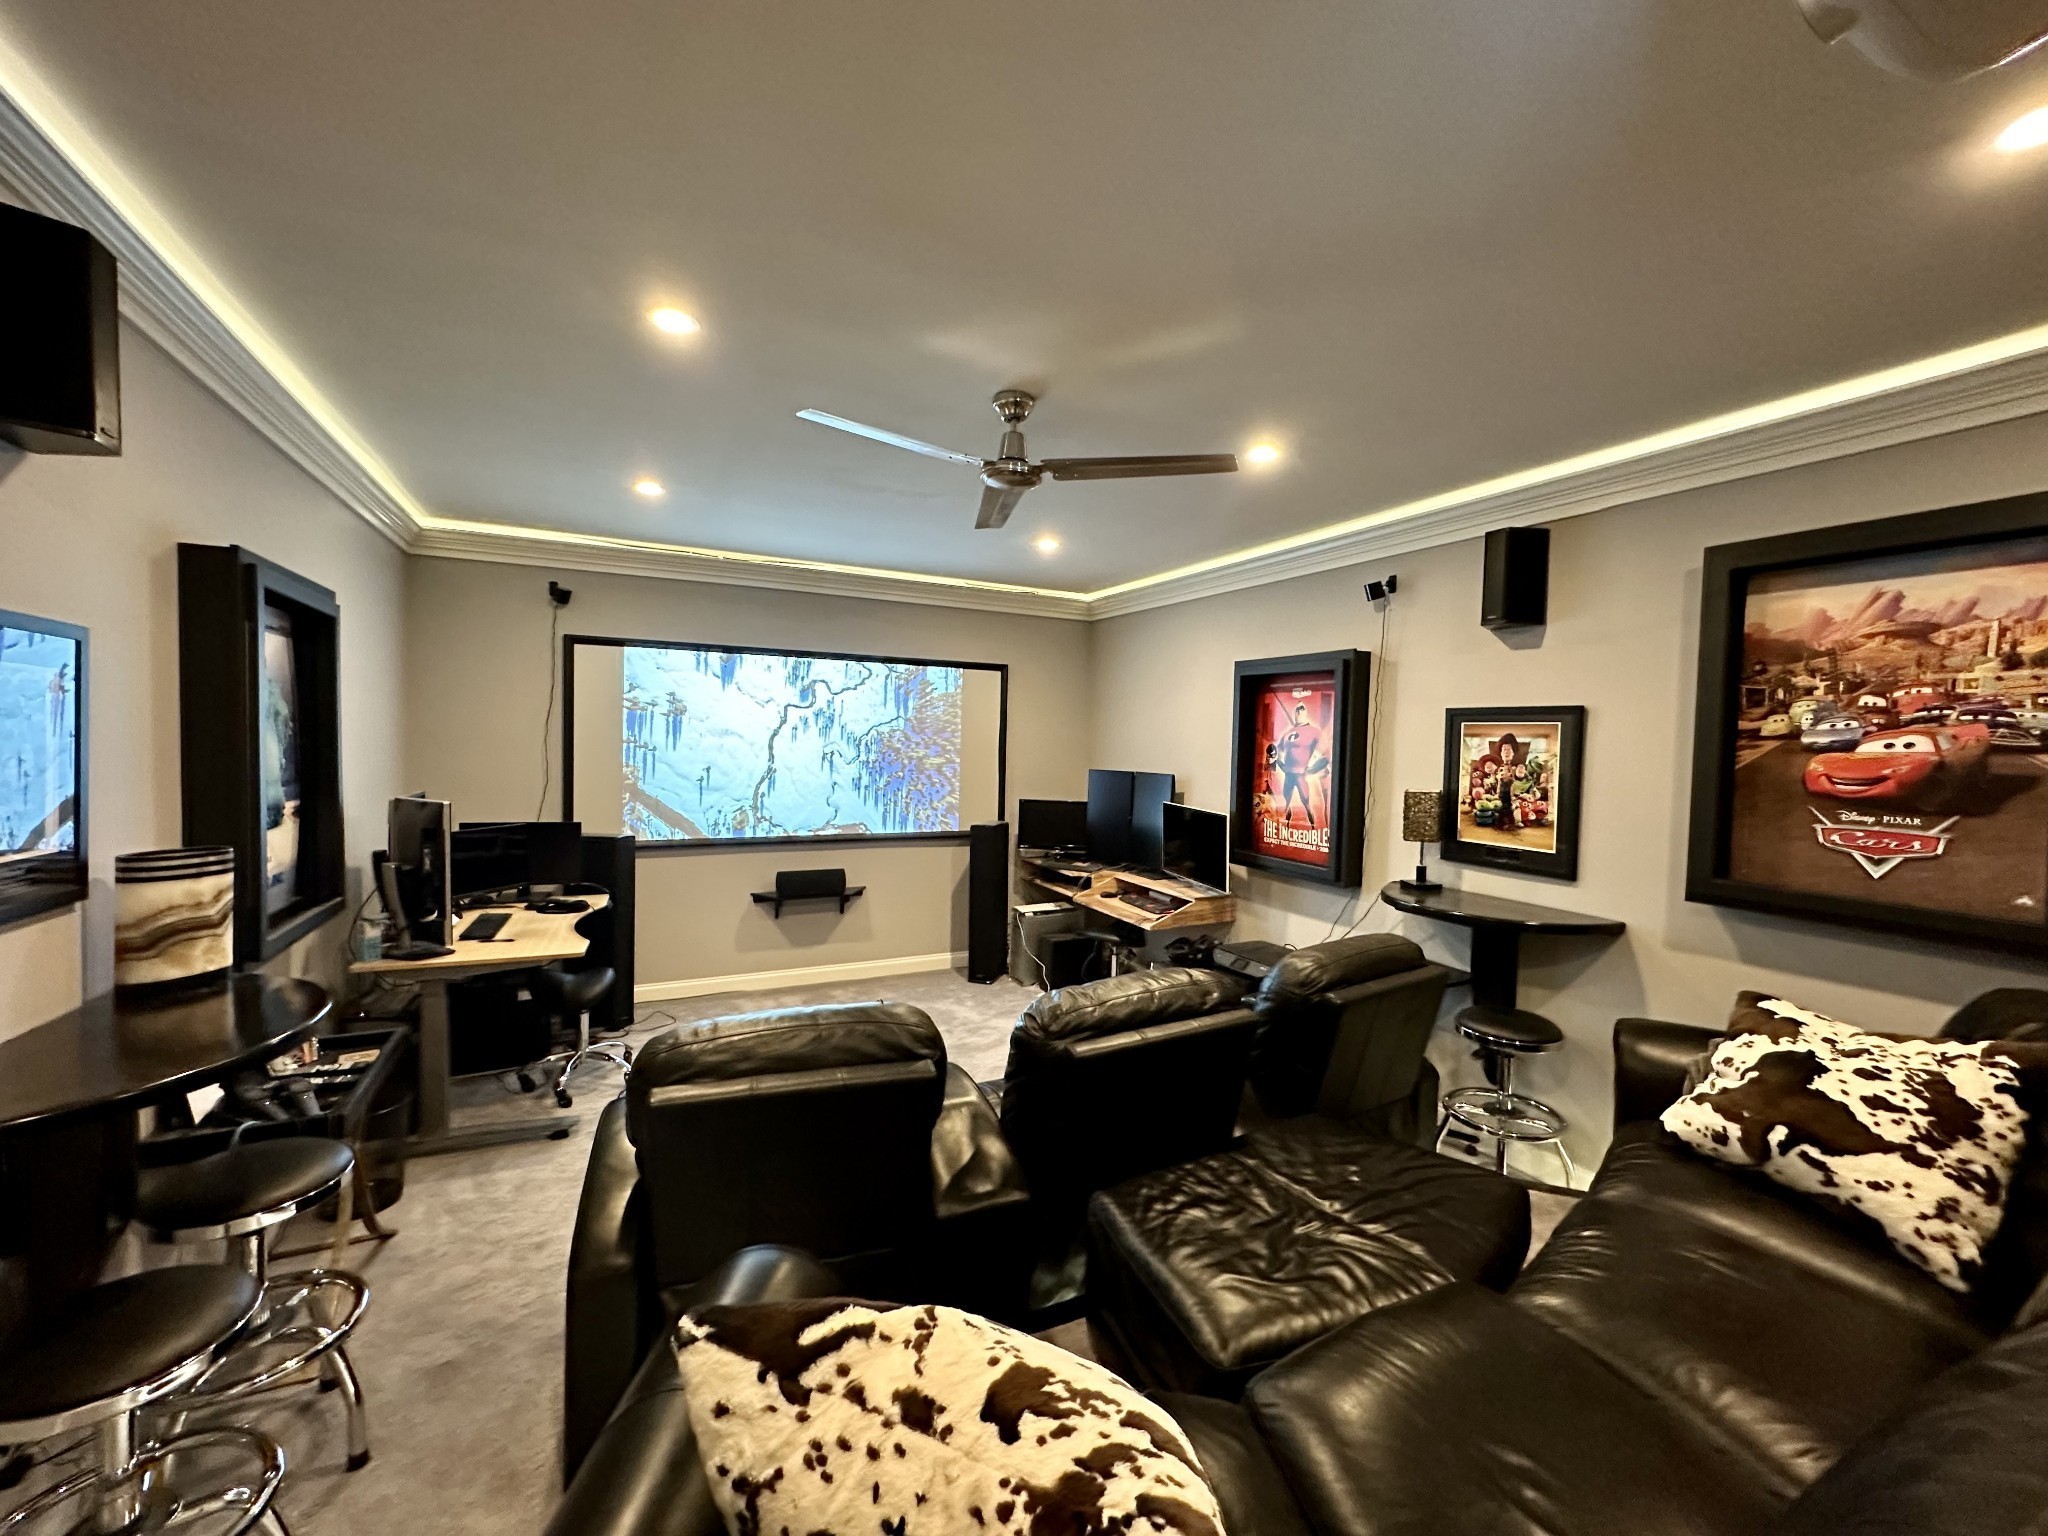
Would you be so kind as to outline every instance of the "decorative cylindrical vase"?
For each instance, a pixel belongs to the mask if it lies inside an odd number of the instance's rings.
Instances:
[[[115,860],[116,925],[115,936],[115,985],[122,992],[199,984],[226,976],[233,963],[235,849],[222,846],[147,851],[118,855]]]

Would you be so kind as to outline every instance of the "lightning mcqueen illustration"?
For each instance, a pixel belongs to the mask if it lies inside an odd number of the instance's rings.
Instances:
[[[1991,733],[1985,725],[1964,723],[1883,731],[1868,735],[1853,751],[1824,753],[1810,760],[1803,773],[1807,793],[1847,801],[1871,800],[1906,805],[1938,814],[1959,808],[1985,776]]]

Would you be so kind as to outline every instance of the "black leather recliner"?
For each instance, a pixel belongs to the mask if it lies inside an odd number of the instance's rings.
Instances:
[[[759,1012],[668,1030],[640,1049],[623,1098],[606,1108],[595,1131],[569,1262],[563,1466],[572,1473],[655,1336],[674,1318],[679,1290],[700,1281],[737,1250],[768,1242],[799,1248],[829,1263],[852,1294],[945,1302],[1001,1317],[1020,1314],[1028,1271],[1025,1188],[989,1104],[964,1071],[950,1063],[932,1020],[913,1006],[878,1002]]]

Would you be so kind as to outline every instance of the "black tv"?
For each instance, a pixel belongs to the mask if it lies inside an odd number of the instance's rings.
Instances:
[[[1166,872],[1220,891],[1228,890],[1228,816],[1169,802],[1163,807],[1164,855],[1160,865]]]
[[[1084,848],[1088,845],[1088,802],[1082,801],[1019,799],[1016,820],[1018,845],[1023,848],[1048,850]]]

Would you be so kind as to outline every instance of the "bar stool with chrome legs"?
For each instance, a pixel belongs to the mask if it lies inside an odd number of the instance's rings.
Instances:
[[[141,1169],[136,1192],[135,1216],[159,1241],[181,1243],[226,1240],[236,1263],[256,1284],[260,1301],[250,1327],[227,1357],[189,1383],[165,1408],[182,1419],[215,1403],[282,1384],[317,1364],[322,1390],[341,1390],[347,1409],[349,1471],[358,1470],[371,1459],[361,1385],[343,1346],[368,1306],[367,1282],[347,1271],[323,1267],[271,1277],[268,1272],[267,1235],[297,1214],[336,1199],[353,1170],[353,1152],[344,1142],[312,1137],[285,1137],[259,1141],[238,1140],[225,1150],[184,1163]]]
[[[1549,1145],[1563,1164],[1568,1188],[1575,1182],[1575,1170],[1562,1139],[1568,1128],[1567,1118],[1549,1104],[1513,1090],[1514,1063],[1518,1056],[1541,1053],[1562,1042],[1563,1034],[1551,1020],[1527,1010],[1473,1005],[1461,1010],[1454,1019],[1458,1033],[1475,1044],[1488,1084],[1455,1089],[1444,1096],[1434,1145],[1439,1149],[1453,1122],[1494,1140],[1495,1170],[1505,1174],[1510,1144]]]
[[[271,1505],[286,1468],[283,1451],[270,1437],[243,1427],[219,1427],[152,1440],[141,1421],[146,1411],[170,1401],[220,1365],[260,1312],[263,1292],[254,1277],[231,1265],[203,1264],[159,1268],[90,1287],[0,1351],[0,1444],[25,1445],[89,1428],[97,1433],[97,1465],[54,1484],[0,1518],[0,1533],[26,1532],[74,1500],[83,1508],[64,1528],[76,1532],[150,1533],[209,1517],[228,1516],[227,1536],[261,1531],[285,1536],[285,1525]]]
[[[568,1087],[571,1076],[589,1059],[604,1060],[630,1073],[633,1053],[623,1041],[592,1041],[589,1018],[591,1009],[609,993],[615,982],[615,972],[607,966],[572,972],[552,965],[533,973],[532,989],[551,1016],[573,1013],[577,1021],[577,1043],[575,1048],[550,1054],[540,1065],[560,1065],[553,1089],[558,1105],[567,1109],[573,1103]]]

